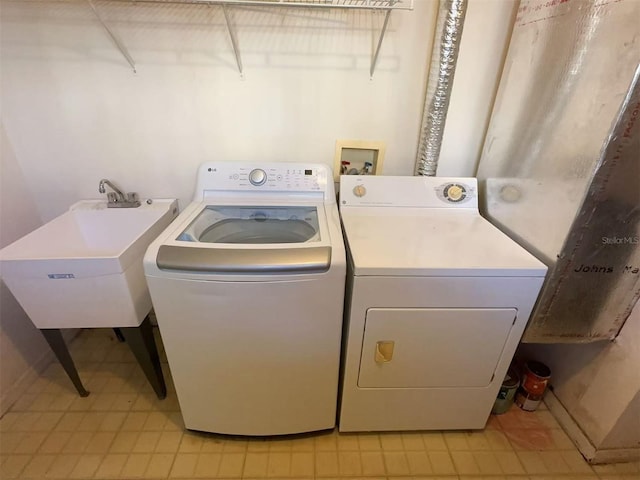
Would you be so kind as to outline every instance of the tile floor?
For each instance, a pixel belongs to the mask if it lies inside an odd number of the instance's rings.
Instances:
[[[52,364],[0,421],[0,479],[130,479],[139,478],[162,479],[333,479],[342,478],[375,480],[426,479],[527,479],[531,480],[572,479],[630,480],[640,478],[640,463],[594,466],[587,465],[547,409],[528,414],[514,407],[505,415],[492,417],[485,431],[363,434],[339,434],[335,431],[279,439],[246,439],[184,431],[177,400],[170,381],[168,397],[162,401],[157,400],[126,344],[118,343],[111,330],[85,330],[72,342],[71,350],[85,385],[92,393],[87,399],[78,397],[59,364]],[[165,374],[169,380],[167,364],[163,363]]]

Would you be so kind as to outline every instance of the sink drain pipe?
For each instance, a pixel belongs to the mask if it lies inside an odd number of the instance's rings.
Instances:
[[[440,0],[435,37],[439,42],[434,43],[428,80],[415,170],[415,175],[435,176],[441,149],[444,130],[457,62],[460,43],[468,0]]]

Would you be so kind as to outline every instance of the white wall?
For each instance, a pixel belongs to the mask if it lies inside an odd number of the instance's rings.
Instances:
[[[444,176],[475,176],[498,85],[501,75],[519,0],[477,0],[469,2],[461,42],[457,69],[455,74],[451,100],[448,112],[437,175]]]
[[[603,449],[617,449],[634,447],[640,449],[640,391],[639,391],[619,418],[614,427],[609,433],[600,446]]]
[[[303,161],[332,164],[336,139],[380,140],[386,142],[385,174],[411,174],[415,157],[427,63],[430,52],[437,2],[417,1],[415,10],[393,12],[373,80],[368,77],[372,46],[382,22],[382,15],[361,11],[330,11],[233,9],[245,72],[244,80],[238,73],[220,7],[104,4],[102,9],[138,64],[135,75],[84,3],[9,2],[2,6],[2,98],[5,126],[44,221],[58,215],[79,198],[98,197],[97,184],[103,176],[143,196],[179,197],[182,207],[191,198],[197,165],[206,160]]]
[[[78,199],[98,197],[97,182],[106,176],[126,189],[147,196],[179,197],[183,206],[191,196],[197,164],[210,160],[307,161],[332,164],[336,139],[380,140],[386,142],[385,174],[413,174],[426,79],[438,1],[417,0],[414,11],[393,11],[373,79],[368,74],[372,50],[382,23],[382,15],[361,11],[232,8],[246,77],[239,76],[220,7],[100,3],[101,10],[138,65],[135,75],[84,2],[4,2],[2,13],[2,97],[5,127],[44,221],[50,220]],[[500,74],[516,0],[472,0],[469,5],[439,175],[473,175]]]
[[[40,332],[36,329],[0,278],[0,415],[4,414],[42,367],[51,359],[52,355]],[[0,230],[0,248],[14,241],[39,226],[41,221],[31,194],[26,186],[24,176],[17,162],[3,127],[0,122],[0,219],[2,223]]]

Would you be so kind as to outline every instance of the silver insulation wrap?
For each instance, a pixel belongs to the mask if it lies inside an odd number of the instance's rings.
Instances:
[[[550,271],[523,340],[529,343],[580,343],[602,339],[614,339],[640,297],[640,167],[640,65],[637,66],[633,79],[611,132],[607,137],[583,201],[572,224],[559,255],[554,269]]]
[[[445,123],[452,90],[464,20],[467,6],[467,0],[441,0],[439,10],[435,38],[439,40],[434,45],[428,81],[416,163],[415,175],[435,176],[442,144]]]
[[[587,2],[580,0],[521,0],[478,171],[482,214],[548,265],[549,269],[546,281],[523,337],[523,343],[581,343],[610,340],[616,337],[640,295],[640,128],[640,27],[640,2],[633,0]]]

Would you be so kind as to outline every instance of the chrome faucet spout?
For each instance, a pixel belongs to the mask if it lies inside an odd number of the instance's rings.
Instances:
[[[125,200],[125,196],[123,192],[118,188],[110,181],[107,179],[101,179],[99,185],[99,193],[106,193],[105,184],[109,186],[117,195],[120,200]]]

